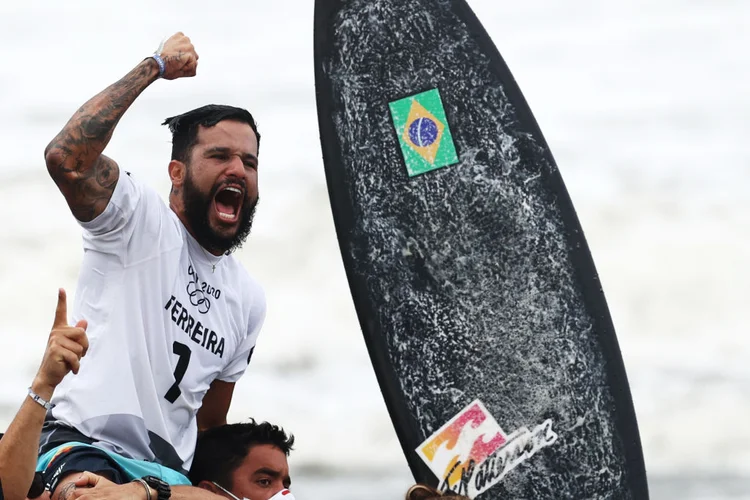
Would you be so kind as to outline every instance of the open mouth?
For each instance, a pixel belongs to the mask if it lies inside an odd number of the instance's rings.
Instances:
[[[244,194],[240,188],[233,186],[229,186],[220,190],[214,197],[214,202],[218,216],[221,220],[229,223],[237,221],[239,216]]]

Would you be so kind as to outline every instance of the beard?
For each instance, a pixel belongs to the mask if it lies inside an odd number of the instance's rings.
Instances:
[[[209,212],[212,208],[211,205],[216,195],[228,182],[215,185],[209,193],[202,192],[193,182],[192,177],[188,170],[183,186],[183,202],[186,218],[198,243],[208,250],[229,253],[241,247],[250,233],[258,199],[251,200],[247,192],[242,204],[238,226],[236,232],[231,236],[223,235],[212,228],[209,219]],[[242,185],[245,192],[246,188],[244,180],[233,180],[232,183]]]

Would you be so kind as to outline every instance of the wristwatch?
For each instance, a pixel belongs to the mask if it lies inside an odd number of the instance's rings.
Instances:
[[[152,476],[146,476],[142,478],[151,488],[157,491],[158,495],[157,500],[169,500],[171,496],[171,486],[159,478]]]

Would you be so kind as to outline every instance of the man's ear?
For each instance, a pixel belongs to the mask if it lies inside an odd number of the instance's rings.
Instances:
[[[177,187],[181,187],[184,182],[187,170],[186,166],[183,162],[176,160],[170,160],[168,167],[168,172],[173,186]]]

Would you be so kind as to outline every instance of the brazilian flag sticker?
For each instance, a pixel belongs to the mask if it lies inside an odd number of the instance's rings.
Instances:
[[[394,126],[397,133],[409,176],[411,177],[443,167],[458,163],[458,158],[438,89],[433,89],[389,103]]]

